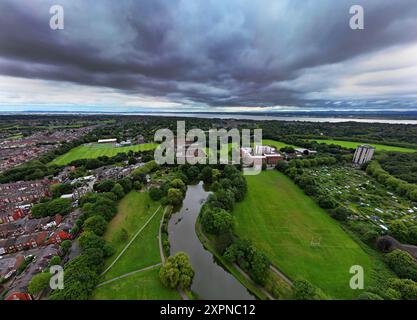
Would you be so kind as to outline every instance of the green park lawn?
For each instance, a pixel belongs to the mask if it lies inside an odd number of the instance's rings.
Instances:
[[[376,151],[391,151],[408,153],[417,152],[417,149],[406,148],[393,146],[378,144],[371,143],[357,142],[350,141],[334,140],[309,140],[311,141],[315,141],[319,143],[332,144],[338,145],[345,148],[350,148],[354,149],[361,145],[366,144],[370,145],[376,148]]]
[[[333,219],[287,177],[276,171],[264,171],[259,175],[246,177],[248,182],[248,192],[244,200],[236,205],[234,212],[236,220],[236,232],[239,237],[249,239],[270,258],[272,263],[292,279],[305,279],[323,290],[329,297],[339,299],[352,299],[358,297],[359,291],[350,289],[349,282],[351,275],[349,271],[352,265],[361,265],[365,270],[365,288],[372,285],[375,268],[384,268],[376,256],[371,256],[342,229],[337,222]],[[311,246],[311,240],[320,241],[320,245],[316,247]]]
[[[137,270],[152,266],[161,262],[158,239],[159,227],[162,216],[165,208],[158,203],[151,200],[147,192],[141,192],[133,191],[128,194],[120,201],[117,214],[110,223],[104,237],[109,242],[114,246],[116,250],[115,254],[106,260],[105,269],[113,262],[126,245],[143,226],[145,226],[128,248],[112,267],[102,276],[102,281],[109,280]],[[178,292],[161,287],[157,268],[140,272],[104,285],[95,290],[94,299],[143,299],[164,299],[179,298]],[[123,229],[127,232],[127,237],[122,237]],[[146,222],[153,216],[149,223],[145,227]]]
[[[177,300],[181,299],[177,291],[163,287],[159,280],[159,267],[153,269],[147,270],[110,283],[96,289],[94,294],[93,299],[98,300],[160,300]]]
[[[51,162],[51,164],[60,165],[66,165],[70,163],[75,160],[84,159],[88,159],[97,158],[101,156],[106,156],[111,157],[116,155],[119,153],[126,153],[130,151],[130,150],[135,152],[140,151],[145,151],[152,150],[156,148],[157,144],[153,143],[148,143],[123,147],[117,147],[113,144],[96,144],[92,144],[79,146],[60,156]]]

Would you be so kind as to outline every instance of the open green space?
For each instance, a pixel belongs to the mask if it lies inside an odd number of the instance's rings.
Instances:
[[[182,299],[177,291],[163,287],[159,279],[159,267],[156,268],[140,272],[132,275],[104,285],[96,289],[93,296],[94,300],[156,300],[162,299],[165,300],[177,300]]]
[[[101,156],[105,156],[112,157],[120,153],[126,153],[130,151],[136,152],[141,151],[147,151],[152,150],[156,148],[157,144],[153,143],[148,143],[123,147],[116,147],[113,143],[103,144],[93,143],[91,144],[79,146],[60,156],[51,162],[51,164],[60,165],[66,165],[70,163],[75,160],[84,159],[88,159],[97,158]]]
[[[264,251],[274,264],[288,276],[294,280],[299,278],[307,280],[324,291],[330,297],[338,299],[349,299],[356,298],[360,292],[350,289],[349,282],[352,275],[348,272],[352,265],[359,265],[363,267],[365,274],[365,288],[373,284],[372,275],[375,268],[380,267],[381,263],[378,259],[370,255],[344,231],[338,223],[334,220],[286,176],[276,171],[264,171],[259,175],[246,177],[248,182],[248,192],[244,200],[236,205],[234,212],[236,220],[236,232],[238,236],[252,240],[255,246]]]
[[[159,228],[160,222],[165,208],[158,203],[151,200],[147,192],[142,192],[132,191],[121,200],[118,207],[118,213],[110,223],[104,237],[108,241],[116,248],[115,254],[108,258],[105,265],[105,269],[112,263],[140,229],[144,227],[128,248],[116,262],[102,277],[101,282],[109,280],[156,264],[161,263],[158,238]],[[154,270],[147,270],[126,277],[104,285],[96,289],[94,296],[95,299],[175,299],[180,297],[176,291],[163,288],[160,283],[158,272]]]
[[[105,267],[109,266],[133,237],[146,223],[152,216],[158,208],[160,204],[151,200],[147,192],[139,193],[132,190],[119,204],[118,213],[109,225],[108,229],[104,236],[105,240],[109,241],[116,249],[115,254],[106,261]],[[136,238],[130,246],[108,272],[104,276],[104,281],[160,262],[159,246],[158,239],[159,225],[163,212],[162,206],[157,213]]]
[[[392,146],[380,144],[371,143],[359,142],[348,141],[336,140],[309,140],[311,141],[315,141],[319,143],[330,144],[338,145],[345,148],[349,148],[354,149],[361,145],[367,144],[372,146],[376,148],[376,151],[391,151],[408,153],[417,152],[417,149],[406,148],[402,147]]]

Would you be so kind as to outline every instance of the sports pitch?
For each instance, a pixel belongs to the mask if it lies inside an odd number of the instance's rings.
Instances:
[[[90,143],[92,144],[83,145],[72,149],[68,152],[58,157],[49,164],[62,165],[66,165],[76,160],[83,159],[90,159],[97,158],[101,156],[106,156],[111,157],[116,155],[119,153],[126,153],[130,151],[147,151],[155,149],[158,145],[154,143],[148,143],[123,147],[116,147],[113,143],[106,144]]]

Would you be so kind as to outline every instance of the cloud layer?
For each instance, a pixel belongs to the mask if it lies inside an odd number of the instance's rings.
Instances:
[[[19,105],[78,105],[87,104],[98,107],[107,105],[170,110],[189,109],[207,111],[220,108],[242,110],[253,109],[279,110],[286,106],[305,108],[364,108],[396,109],[417,107],[417,5],[415,0],[370,0],[364,1],[304,0],[260,1],[238,0],[166,0],[72,1],[2,0],[0,6],[0,102],[2,106]],[[349,29],[349,7],[362,1],[365,12],[365,30],[353,30]],[[49,7],[55,4],[63,5],[65,15],[65,29],[53,31],[49,27]]]

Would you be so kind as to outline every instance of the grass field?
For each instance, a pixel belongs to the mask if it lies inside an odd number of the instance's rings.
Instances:
[[[168,289],[162,286],[159,280],[159,268],[154,268],[156,269],[147,270],[105,285],[97,289],[94,294],[93,299],[98,300],[139,300],[137,299],[146,300],[157,300],[161,299],[172,300],[176,300],[180,299],[178,292],[173,290]]]
[[[277,171],[266,171],[256,176],[247,176],[248,186],[248,192],[243,202],[237,204],[234,213],[236,220],[236,233],[242,238],[249,238],[256,246],[264,251],[274,264],[292,279],[306,279],[321,289],[329,296],[338,299],[352,299],[358,296],[360,292],[349,289],[349,281],[351,276],[349,272],[351,265],[361,265],[365,272],[365,287],[372,285],[372,271],[376,266],[381,267],[381,261],[369,255],[323,210],[288,178]],[[320,241],[320,246],[311,247],[311,240]]]
[[[408,153],[417,152],[417,149],[405,148],[401,147],[391,146],[379,144],[370,143],[358,142],[349,141],[335,140],[309,140],[311,141],[315,141],[319,143],[332,144],[338,145],[343,147],[346,148],[350,148],[354,149],[358,146],[365,144],[366,144],[370,145],[376,148],[376,151],[391,151]]]
[[[138,151],[145,151],[152,150],[156,148],[157,144],[151,143],[147,143],[145,144],[135,145],[123,147],[117,147],[113,144],[92,144],[79,146],[60,156],[51,162],[51,164],[60,165],[65,165],[70,163],[75,160],[84,159],[88,159],[97,158],[101,156],[106,156],[111,157],[116,155],[119,153],[126,153],[131,150],[135,152]]]
[[[118,208],[118,214],[110,223],[104,237],[108,241],[116,248],[116,253],[106,261],[105,269],[109,266],[133,237],[137,231],[141,229],[157,210],[160,204],[151,200],[147,192],[139,193],[133,190],[120,201]],[[102,281],[109,280],[137,270],[157,264],[161,262],[158,239],[159,225],[164,209],[162,206],[159,210],[119,259],[102,277]],[[161,286],[159,280],[157,269],[144,271],[110,283],[96,289],[94,299],[132,299],[175,299],[179,298],[179,294],[175,291],[166,289]],[[126,230],[127,237],[121,237],[122,229]]]

